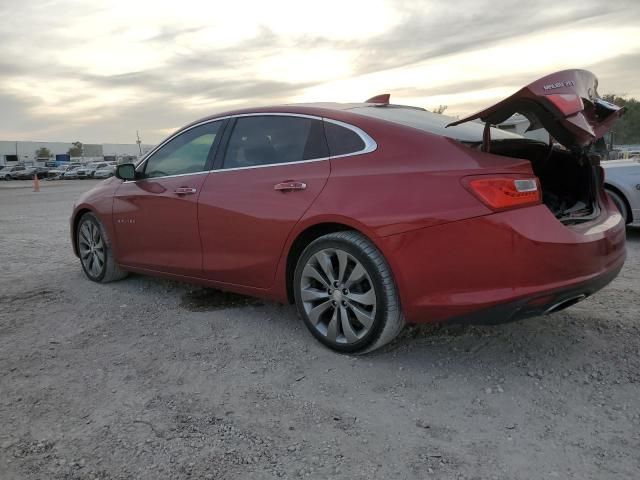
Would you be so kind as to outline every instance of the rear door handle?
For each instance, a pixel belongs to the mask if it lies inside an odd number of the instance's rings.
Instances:
[[[198,191],[197,190],[196,188],[188,187],[178,187],[174,192],[175,194],[180,195],[187,195],[194,194]]]
[[[274,185],[274,189],[278,191],[290,191],[303,190],[307,188],[307,184],[303,182],[293,181],[287,181]]]

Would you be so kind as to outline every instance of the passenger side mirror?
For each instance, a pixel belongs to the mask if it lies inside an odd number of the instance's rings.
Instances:
[[[127,181],[128,180],[135,180],[136,176],[135,165],[131,163],[121,164],[116,166],[115,176],[120,179]]]

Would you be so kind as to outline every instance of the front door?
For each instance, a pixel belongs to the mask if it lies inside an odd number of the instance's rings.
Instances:
[[[117,241],[119,262],[125,265],[183,275],[196,276],[202,273],[202,252],[198,228],[198,199],[208,173],[221,128],[222,122],[218,121],[193,127],[173,137],[137,168],[139,179],[123,183],[115,193],[113,208],[113,218]]]
[[[198,217],[203,247],[203,268],[205,277],[220,282],[262,288],[269,288],[274,280],[276,268],[286,240],[292,229],[322,190],[330,173],[328,150],[321,119],[283,115],[241,116],[234,121],[222,165],[207,177],[199,201]]]

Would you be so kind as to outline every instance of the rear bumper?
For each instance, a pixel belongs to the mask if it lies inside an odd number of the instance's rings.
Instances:
[[[595,221],[570,228],[557,221],[544,205],[503,212],[409,232],[380,239],[380,246],[392,267],[407,321],[411,323],[457,321],[480,323],[498,323],[541,314],[556,304],[583,295],[589,296],[610,282],[621,269],[625,259],[625,229],[620,214],[614,209],[607,210]]]
[[[591,280],[577,284],[571,287],[553,291],[547,291],[541,294],[493,306],[488,308],[475,311],[459,317],[450,318],[447,322],[452,323],[480,325],[489,325],[512,322],[532,317],[550,314],[563,310],[588,297],[609,284],[619,274],[622,264],[620,266],[597,276]]]

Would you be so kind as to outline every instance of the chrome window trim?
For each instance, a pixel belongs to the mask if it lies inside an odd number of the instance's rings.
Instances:
[[[169,142],[186,132],[194,128],[207,124],[234,118],[258,116],[286,116],[313,119],[332,123],[348,129],[354,132],[362,139],[365,146],[362,150],[350,153],[333,156],[310,159],[292,162],[278,163],[242,167],[224,168],[205,170],[198,172],[183,174],[170,175],[159,177],[150,177],[149,179],[157,179],[179,177],[190,175],[196,175],[208,173],[215,173],[280,166],[301,164],[329,160],[371,153],[377,149],[377,144],[373,138],[363,130],[356,126],[340,121],[325,117],[317,116],[307,114],[280,112],[256,112],[254,113],[235,114],[206,120],[190,126],[173,134],[155,147],[142,159],[135,166],[136,170],[149,160],[156,152]],[[139,179],[125,182],[135,182],[142,181],[147,179]]]

